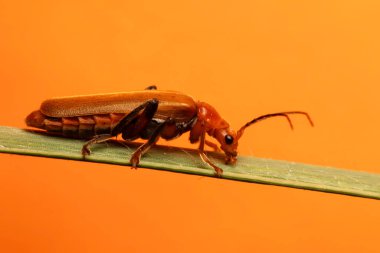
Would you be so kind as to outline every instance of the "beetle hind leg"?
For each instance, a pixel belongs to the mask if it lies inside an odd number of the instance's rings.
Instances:
[[[86,156],[91,154],[91,150],[88,148],[92,145],[98,143],[104,142],[112,138],[113,136],[110,134],[103,134],[95,136],[90,140],[88,141],[83,145],[81,152],[84,160]]]
[[[160,137],[161,132],[164,130],[165,126],[172,123],[174,121],[170,118],[168,118],[156,128],[146,143],[142,144],[132,155],[130,162],[133,168],[137,169],[137,167],[141,159],[141,156],[145,154],[150,148],[156,144]]]
[[[144,123],[149,122],[156,112],[158,107],[158,103],[159,103],[157,99],[151,99],[137,107],[128,114],[121,119],[112,129],[110,134],[103,134],[95,136],[84,144],[82,148],[82,155],[85,160],[85,155],[90,155],[91,151],[90,151],[89,147],[94,144],[104,142],[121,133],[131,125],[137,118],[141,119],[141,123],[138,127],[145,128]]]

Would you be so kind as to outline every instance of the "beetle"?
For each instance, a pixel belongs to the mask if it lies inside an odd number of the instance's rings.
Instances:
[[[64,137],[88,139],[81,151],[84,158],[91,153],[90,148],[93,144],[104,142],[120,134],[124,140],[131,141],[140,138],[147,140],[131,155],[130,162],[132,167],[137,168],[141,158],[160,138],[171,140],[190,130],[190,143],[199,143],[198,152],[201,159],[215,170],[216,176],[221,176],[224,171],[208,158],[205,152],[205,144],[215,150],[224,152],[226,165],[236,163],[238,142],[247,127],[262,120],[273,117],[285,117],[293,130],[290,114],[300,114],[305,116],[313,127],[313,123],[308,113],[301,111],[291,111],[267,114],[255,118],[244,125],[237,131],[232,130],[227,122],[222,118],[213,106],[205,102],[197,101],[185,94],[175,91],[158,91],[156,86],[149,86],[145,90],[129,92],[79,96],[55,98],[44,101],[41,105],[39,110],[34,111],[27,116],[25,121],[28,126],[46,130],[47,133],[63,135]],[[220,143],[220,150],[217,144],[206,140],[206,133]]]

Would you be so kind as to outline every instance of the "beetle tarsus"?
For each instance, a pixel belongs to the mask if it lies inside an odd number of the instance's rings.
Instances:
[[[85,145],[82,147],[81,154],[82,152],[82,158],[85,159],[87,155],[90,155],[91,154],[91,150]]]
[[[221,168],[217,167],[213,169],[215,169],[215,176],[219,178],[222,178],[223,172],[223,170]]]
[[[132,170],[133,169],[137,169],[137,167],[140,161],[141,155],[142,154],[136,154],[136,151],[132,156],[130,160]]]
[[[214,169],[215,175],[215,176],[221,178],[223,174],[223,170],[219,167],[210,161],[210,160],[207,156],[203,151],[199,151],[199,153],[201,160],[207,164]]]

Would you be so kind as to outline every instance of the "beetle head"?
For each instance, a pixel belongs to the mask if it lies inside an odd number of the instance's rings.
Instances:
[[[219,129],[215,132],[215,137],[221,145],[221,147],[220,147],[224,152],[226,156],[226,164],[232,164],[236,162],[238,142],[237,133],[233,130],[228,127],[229,128]]]

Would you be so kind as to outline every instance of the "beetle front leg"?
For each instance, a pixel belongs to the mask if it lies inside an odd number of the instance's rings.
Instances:
[[[88,141],[83,145],[81,152],[84,160],[86,155],[90,155],[91,154],[91,150],[88,148],[92,145],[98,143],[104,142],[112,138],[113,136],[110,134],[103,134],[95,136],[90,140]]]
[[[218,146],[218,145],[210,141],[206,140],[205,139],[205,144],[210,147],[216,152],[221,152],[221,150]]]
[[[217,177],[222,177],[223,171],[223,170],[211,162],[209,158],[207,156],[204,151],[205,137],[206,132],[203,128],[201,134],[200,138],[200,142],[199,149],[198,149],[200,157],[202,160],[202,161],[206,163],[210,166],[215,170],[215,173]]]

